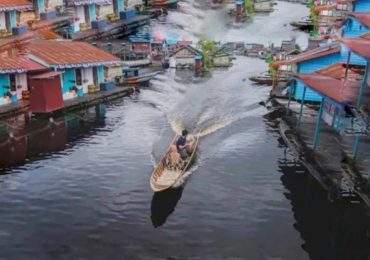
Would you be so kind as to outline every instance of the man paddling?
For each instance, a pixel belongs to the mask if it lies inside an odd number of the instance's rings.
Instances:
[[[178,139],[176,143],[176,147],[178,152],[183,160],[184,160],[188,157],[188,153],[192,152],[190,150],[191,146],[191,142],[187,141],[186,136],[187,138],[188,132],[188,131],[184,129],[182,132],[182,134]]]

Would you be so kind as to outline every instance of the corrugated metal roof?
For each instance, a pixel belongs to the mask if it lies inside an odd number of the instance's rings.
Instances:
[[[365,71],[363,66],[349,64],[348,67],[348,71],[347,68],[347,65],[343,63],[336,63],[334,64],[329,66],[322,69],[316,71],[316,73],[322,75],[341,80],[345,78],[346,71],[347,70],[347,78],[349,80],[356,80],[358,81],[362,79]]]
[[[59,71],[49,71],[47,72],[33,76],[33,77],[30,78],[32,79],[45,79],[57,76],[63,73]]]
[[[365,57],[365,58],[370,60],[370,41],[363,38],[342,38],[338,40],[347,46],[347,47],[361,56]]]
[[[330,44],[310,50],[300,54],[294,56],[289,60],[287,60],[277,61],[270,65],[273,67],[276,67],[284,65],[289,65],[298,63],[326,56],[331,54],[340,53],[341,50],[339,42],[335,42]]]
[[[29,71],[33,71],[42,70],[46,69],[46,68],[38,63],[35,62],[30,60],[25,57],[11,57],[5,56],[7,57],[1,57],[0,60],[0,74],[15,73],[23,73]]]
[[[35,41],[30,43],[27,47],[31,54],[40,59],[49,65],[53,67],[62,68],[69,67],[79,67],[94,66],[114,64],[120,64],[121,60],[115,56],[95,47],[88,43],[82,42],[60,41]]]
[[[0,11],[15,10],[28,10],[33,8],[32,2],[31,2],[27,0],[0,0]]]
[[[294,76],[305,84],[310,88],[317,92],[323,96],[331,99],[339,104],[345,105],[346,104],[352,104],[356,102],[361,81],[355,81],[349,80],[345,81],[314,73],[312,74],[295,74]]]
[[[348,13],[348,16],[353,17],[360,21],[360,22],[368,27],[370,27],[370,12],[350,12],[352,13]]]

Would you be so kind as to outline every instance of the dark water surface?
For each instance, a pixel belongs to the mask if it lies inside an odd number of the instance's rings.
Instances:
[[[210,78],[194,78],[191,72],[168,71],[154,79],[151,87],[134,96],[96,107],[58,119],[52,128],[46,121],[32,122],[33,134],[26,138],[19,129],[12,129],[18,140],[10,143],[0,139],[1,157],[18,167],[6,168],[0,178],[0,259],[247,259],[294,259],[368,259],[370,255],[369,236],[370,224],[362,205],[343,202],[329,203],[326,194],[293,159],[280,139],[275,126],[266,115],[269,111],[257,103],[267,97],[270,88],[251,85],[247,76],[263,71],[266,67],[262,60],[239,57],[231,69],[215,71]],[[154,162],[158,160],[175,133],[184,127],[201,136],[198,158],[183,187],[153,196],[148,182]],[[23,117],[9,123],[13,125],[23,124]],[[184,9],[193,2],[182,2]],[[203,13],[210,15],[217,11],[211,10]],[[293,4],[278,3],[289,7]]]

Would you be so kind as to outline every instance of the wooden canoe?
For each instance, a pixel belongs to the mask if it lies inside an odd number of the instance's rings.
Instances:
[[[171,146],[176,145],[176,142],[179,137],[180,136],[176,135],[169,146],[164,155],[152,173],[150,180],[150,186],[154,192],[158,192],[166,190],[174,186],[183,176],[189,168],[194,160],[198,144],[199,137],[193,137],[193,141],[192,154],[188,156],[186,160],[180,159],[178,166],[180,167],[172,170],[168,164],[171,150]]]

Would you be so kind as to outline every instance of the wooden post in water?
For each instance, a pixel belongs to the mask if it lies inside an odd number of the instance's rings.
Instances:
[[[303,112],[303,109],[305,97],[307,88],[308,87],[304,86],[303,94],[302,96],[300,110],[299,116],[296,126],[296,128],[299,128]]]
[[[313,151],[315,152],[317,145],[319,137],[320,130],[321,124],[321,120],[323,112],[324,107],[324,103],[325,99],[323,98],[322,97],[319,113],[315,129],[313,144]]]

